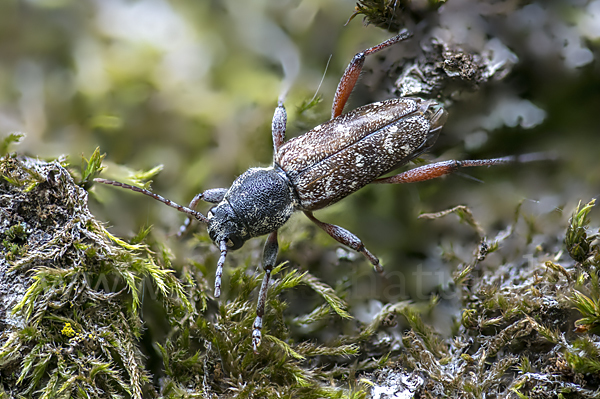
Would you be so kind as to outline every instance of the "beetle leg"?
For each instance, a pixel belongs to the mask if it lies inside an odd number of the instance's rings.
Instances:
[[[272,131],[274,151],[274,157],[275,157],[279,149],[284,142],[286,129],[287,118],[287,114],[284,106],[282,100],[278,100],[278,105],[274,113],[272,124]]]
[[[405,30],[399,34],[381,43],[356,54],[347,67],[337,87],[332,106],[332,112],[331,117],[332,119],[342,114],[345,105],[359,77],[363,67],[366,56],[370,55],[408,38],[413,34]]]
[[[337,241],[365,255],[372,264],[377,272],[381,273],[383,270],[377,257],[376,257],[367,249],[359,238],[349,231],[339,226],[322,222],[315,218],[312,212],[306,211],[304,213],[309,219],[326,232]]]
[[[189,209],[195,209],[199,202],[202,200],[209,203],[218,203],[222,201],[228,189],[222,188],[216,188],[214,189],[210,189],[198,194],[193,198],[189,204]],[[188,217],[180,228],[177,234],[178,238],[182,236],[187,232],[192,221],[192,217]]]
[[[277,230],[271,233],[270,233],[265,243],[263,254],[263,267],[265,273],[258,296],[257,308],[256,313],[257,315],[253,325],[252,340],[254,352],[256,353],[261,341],[261,331],[263,324],[263,318],[267,294],[271,271],[272,271],[275,265],[278,251]]]
[[[463,161],[452,160],[444,161],[418,167],[393,176],[376,179],[371,183],[382,184],[389,184],[408,183],[424,181],[436,178],[453,173],[460,168],[478,166],[490,166],[514,163],[521,163],[552,159],[552,155],[541,153],[534,153],[517,156],[510,156],[498,158],[477,160],[461,160]]]
[[[228,251],[227,242],[228,241],[224,240],[219,243],[220,257],[218,261],[216,270],[215,275],[215,287],[214,294],[215,298],[220,298],[223,269],[223,267]]]

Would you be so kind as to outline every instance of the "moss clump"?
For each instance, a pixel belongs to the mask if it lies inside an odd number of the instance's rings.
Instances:
[[[203,265],[189,264],[181,270],[181,282],[172,275],[169,249],[159,242],[156,254],[143,244],[129,244],[109,234],[87,209],[87,192],[74,182],[65,162],[45,162],[7,154],[0,161],[0,196],[3,227],[0,231],[0,240],[20,245],[23,250],[17,253],[5,248],[0,255],[0,290],[1,304],[0,365],[1,397],[211,397],[270,397],[282,394],[291,397],[366,397],[365,387],[354,385],[354,363],[361,347],[376,331],[381,322],[398,309],[389,308],[357,337],[343,337],[328,344],[295,341],[283,316],[288,306],[281,296],[282,292],[303,285],[322,298],[319,310],[297,317],[297,324],[310,325],[333,319],[348,319],[347,305],[332,288],[311,275],[279,265],[273,272],[274,279],[269,291],[263,343],[258,353],[252,353],[251,331],[255,313],[255,299],[253,295],[263,275],[248,275],[245,266],[232,269],[228,301],[212,301],[209,284],[198,271],[204,269]],[[141,308],[142,294],[150,283],[160,300],[152,303],[162,309],[169,327],[164,331],[142,320]],[[148,336],[163,336],[162,340],[153,342],[158,351],[144,353],[150,357],[162,356],[162,363],[154,381],[142,353],[145,326]],[[97,151],[78,178],[82,186],[88,186],[90,179],[102,165]],[[144,229],[131,242],[141,242],[150,229]],[[340,367],[330,367],[332,359],[340,363]],[[367,370],[381,363],[370,361]],[[348,382],[344,384],[330,384],[335,380]]]
[[[355,10],[348,22],[358,15],[363,15],[363,23],[366,25],[373,25],[391,32],[396,32],[405,27],[421,21],[424,17],[444,4],[446,0],[433,0],[423,1],[401,0],[359,0],[356,5]]]
[[[63,163],[55,161],[49,163],[13,155],[6,155],[0,159],[0,240],[4,248],[0,253],[0,325],[0,356],[1,396],[6,397],[127,397],[139,398],[152,396],[154,392],[137,342],[143,330],[139,314],[140,285],[146,278],[155,285],[163,298],[177,298],[185,304],[182,287],[169,271],[161,267],[145,245],[128,245],[112,238],[87,209],[87,192],[76,185]]]
[[[452,338],[440,340],[432,329],[421,322],[418,315],[404,312],[412,327],[403,337],[404,350],[394,368],[380,371],[369,377],[369,381],[385,378],[373,388],[381,390],[397,379],[396,388],[415,397],[447,397],[478,398],[484,396],[534,398],[559,397],[600,398],[600,355],[598,333],[600,322],[600,301],[598,247],[590,238],[588,214],[594,205],[593,201],[583,207],[578,206],[569,222],[565,242],[568,248],[578,248],[569,252],[572,258],[565,258],[563,243],[535,229],[536,222],[531,218],[516,219],[513,225],[496,237],[492,242],[502,257],[493,256],[494,262],[484,262],[481,249],[476,250],[472,260],[459,266],[454,276],[455,289],[463,303],[462,319]],[[406,381],[418,381],[416,385],[406,385]],[[479,225],[468,222],[483,234]],[[444,212],[432,217],[446,215],[451,212]]]
[[[24,255],[27,249],[25,245],[27,236],[28,234],[27,230],[27,226],[23,223],[19,223],[12,226],[7,229],[5,234],[6,238],[2,242],[6,259],[10,261],[14,260],[18,257]]]
[[[284,317],[288,304],[281,300],[280,294],[284,291],[302,285],[312,287],[330,303],[334,302],[341,314],[345,313],[343,301],[335,295],[331,288],[321,283],[315,284],[316,279],[309,274],[286,269],[281,265],[273,270],[273,275],[281,274],[269,288],[263,342],[257,353],[253,352],[251,338],[252,327],[255,316],[255,301],[250,292],[257,290],[263,275],[247,275],[244,267],[233,269],[230,290],[235,292],[231,301],[221,301],[214,316],[201,304],[200,313],[196,318],[187,318],[179,324],[165,344],[159,346],[164,361],[166,378],[162,381],[161,394],[166,397],[234,397],[241,398],[286,397],[321,398],[364,397],[365,391],[361,389],[355,390],[327,383],[341,378],[348,372],[327,366],[326,359],[337,359],[343,364],[353,361],[360,348],[356,343],[337,341],[327,345],[314,342],[294,342]],[[200,282],[204,286],[189,288],[195,292],[210,292],[210,287]],[[330,317],[329,312],[323,312],[320,319]],[[201,299],[198,304],[206,303]]]
[[[593,241],[598,238],[598,234],[590,234],[588,230],[589,220],[588,215],[595,204],[595,200],[591,200],[587,205],[581,207],[581,203],[578,205],[570,221],[565,238],[565,244],[570,256],[576,261],[580,263],[584,266],[591,264],[597,264],[599,253],[597,246],[592,245]]]
[[[383,305],[367,325],[352,319],[344,296],[347,286],[333,288],[307,272],[301,272],[281,263],[273,272],[264,319],[263,342],[257,354],[252,351],[251,335],[257,291],[263,273],[247,273],[249,263],[229,267],[229,288],[219,302],[212,299],[212,279],[203,263],[184,262],[176,278],[172,270],[170,249],[158,242],[154,251],[141,243],[150,231],[144,228],[129,244],[110,235],[87,210],[87,192],[75,183],[64,162],[44,162],[8,154],[0,159],[0,210],[2,214],[0,266],[0,321],[4,330],[0,334],[0,397],[203,397],[241,397],[366,398],[370,392],[375,398],[398,391],[414,398],[440,396],[475,398],[492,395],[496,397],[598,397],[600,364],[597,335],[600,325],[599,251],[587,217],[594,203],[576,207],[565,237],[544,233],[538,220],[523,215],[519,206],[509,227],[490,238],[468,208],[461,206],[421,217],[430,220],[454,214],[471,227],[480,241],[467,261],[447,248],[442,255],[448,263],[456,263],[452,282],[424,305],[403,301]],[[451,337],[443,337],[423,320],[423,314],[445,302],[445,298],[453,298],[462,310]],[[154,325],[152,316],[141,317],[142,294],[152,287],[155,295],[147,300],[162,316],[163,326]],[[299,312],[287,299],[292,289],[313,293],[312,305]],[[80,184],[88,187],[91,178],[102,166],[97,152],[82,170]],[[326,340],[311,334],[320,331],[330,334]],[[399,333],[397,317],[406,327]],[[194,241],[210,252],[205,241]],[[152,350],[143,344],[150,337]],[[158,358],[159,366],[150,366]]]

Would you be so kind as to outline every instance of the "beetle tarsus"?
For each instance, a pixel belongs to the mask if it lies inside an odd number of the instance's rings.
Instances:
[[[254,353],[258,353],[258,347],[260,346],[261,342],[261,331],[263,323],[262,322],[262,318],[261,316],[257,316],[255,320],[253,325],[252,340],[253,349]]]
[[[363,245],[361,250],[358,251],[362,253],[368,258],[368,259],[372,264],[376,272],[381,273],[379,274],[383,273],[383,268],[380,263],[379,259],[376,257]]]
[[[215,284],[214,297],[219,299],[221,292],[221,284],[223,271],[223,267],[226,257],[228,250],[227,243],[228,242],[224,240],[220,242],[220,257],[218,261],[216,270],[215,275]]]
[[[256,313],[257,315],[253,325],[252,340],[254,350],[256,353],[261,341],[261,332],[263,324],[263,319],[266,300],[270,277],[270,275],[275,265],[278,251],[277,230],[271,233],[270,233],[265,243],[263,254],[263,267],[265,273],[258,296]]]

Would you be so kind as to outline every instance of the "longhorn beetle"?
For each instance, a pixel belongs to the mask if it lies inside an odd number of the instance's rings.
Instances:
[[[446,161],[418,167],[390,177],[381,176],[407,163],[427,150],[434,144],[448,116],[442,105],[435,101],[418,98],[399,98],[368,104],[342,115],[343,110],[360,74],[366,57],[410,37],[408,30],[394,37],[356,54],[346,69],[338,85],[333,101],[331,119],[300,136],[284,142],[287,118],[282,98],[278,102],[272,121],[274,158],[272,166],[265,168],[251,168],[236,179],[229,189],[223,188],[210,189],[196,195],[186,208],[147,190],[122,183],[98,178],[94,181],[125,188],[145,194],[189,215],[188,221],[193,217],[200,222],[206,224],[209,236],[220,249],[220,257],[217,264],[214,297],[220,297],[223,265],[229,251],[240,248],[248,239],[268,234],[264,249],[262,263],[265,275],[260,288],[252,337],[254,352],[260,344],[267,290],[271,272],[275,265],[278,251],[277,232],[295,211],[302,211],[309,219],[339,242],[365,255],[378,272],[383,272],[379,260],[367,249],[359,238],[342,227],[322,222],[314,216],[312,212],[333,204],[370,183],[389,184],[419,182],[449,174],[462,167],[499,165],[514,162],[527,162],[540,159],[536,154],[480,160]],[[201,200],[214,204],[206,216],[194,209]]]

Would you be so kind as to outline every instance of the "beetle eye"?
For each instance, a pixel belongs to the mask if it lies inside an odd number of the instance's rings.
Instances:
[[[233,250],[238,249],[243,246],[244,242],[245,241],[238,236],[234,234],[231,234],[225,238],[227,247]]]

